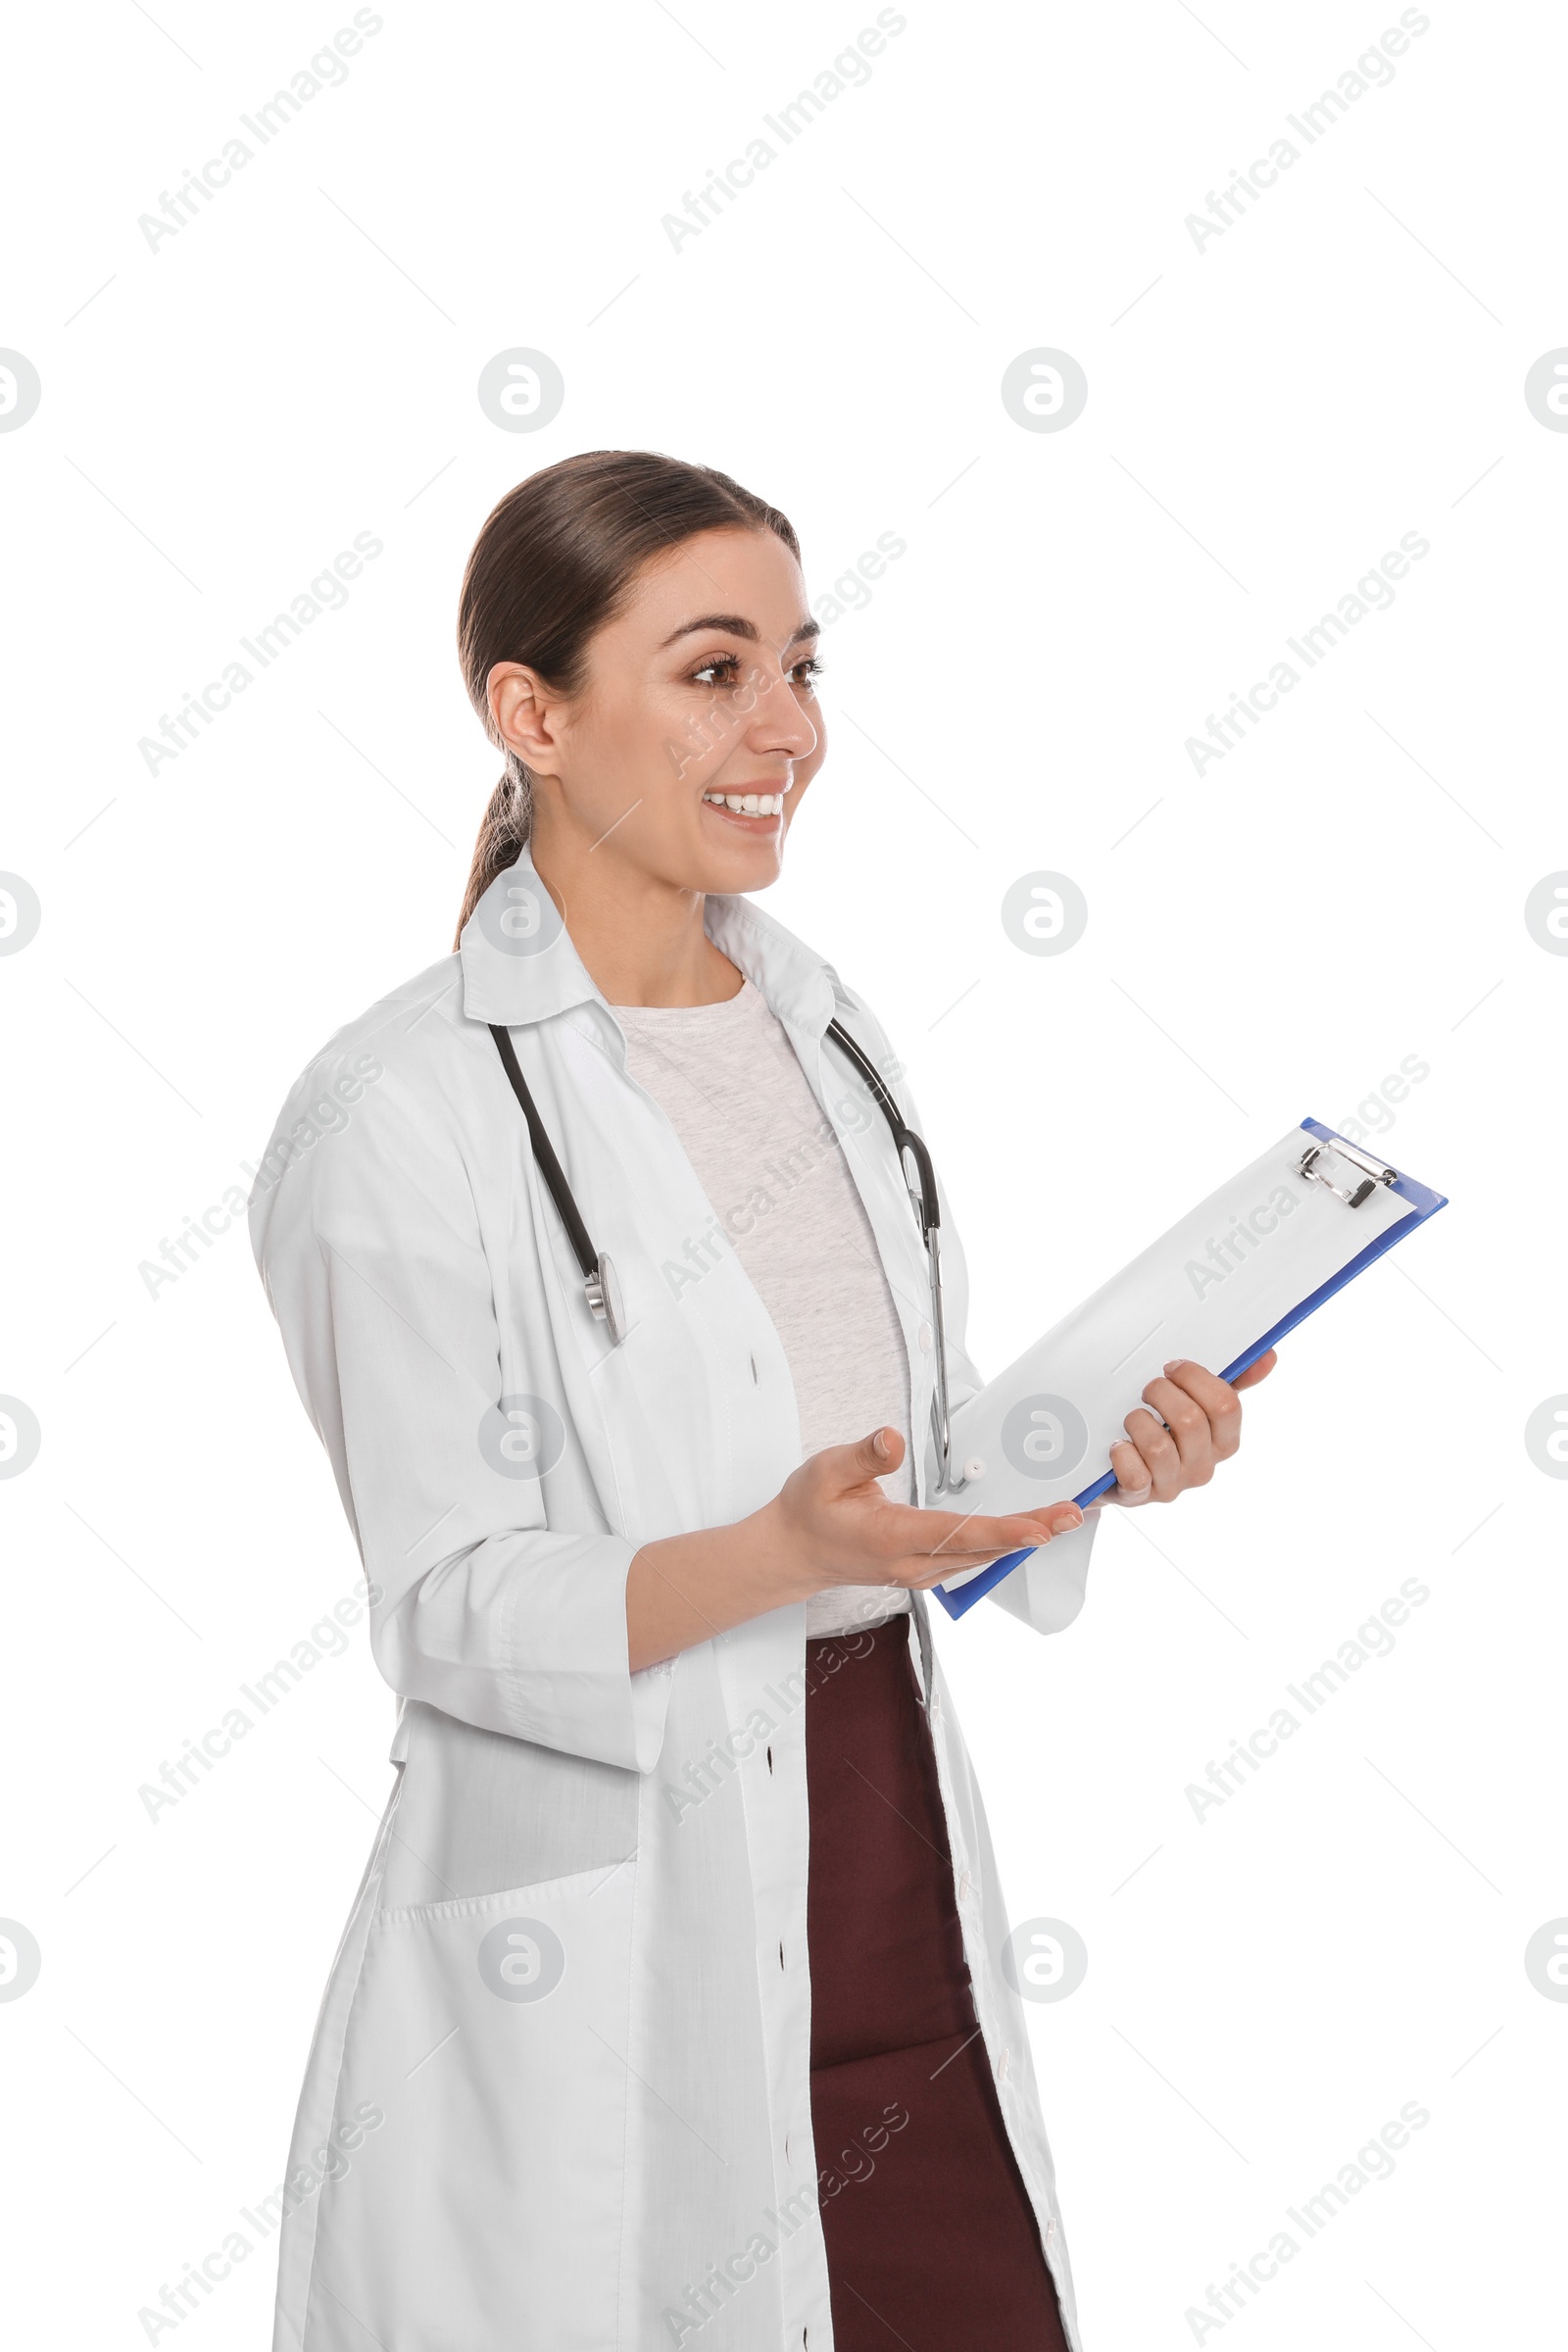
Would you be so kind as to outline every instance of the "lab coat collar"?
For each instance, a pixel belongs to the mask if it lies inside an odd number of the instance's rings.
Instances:
[[[499,874],[478,903],[460,938],[466,1016],[511,1028],[543,1020],[584,1004],[598,1004],[613,1014],[586,969],[525,846],[515,864]],[[757,987],[775,1016],[808,1035],[819,1039],[837,1009],[849,1007],[836,974],[810,949],[745,897],[716,895],[707,898],[704,926],[715,945]]]

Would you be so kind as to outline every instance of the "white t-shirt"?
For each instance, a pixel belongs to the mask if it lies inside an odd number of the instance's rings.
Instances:
[[[677,1007],[613,1007],[627,1039],[627,1069],[667,1113],[729,1242],[780,1335],[798,1399],[804,1455],[865,1438],[879,1425],[897,1426],[906,1440],[906,1461],[879,1481],[892,1499],[913,1500],[908,1373],[902,1332],[870,1226],[833,1127],[811,1091],[785,1030],[749,978],[735,997],[718,1004]],[[888,1586],[843,1586],[812,1595],[807,1602],[807,1638],[815,1639],[876,1623],[910,1606],[907,1592]]]

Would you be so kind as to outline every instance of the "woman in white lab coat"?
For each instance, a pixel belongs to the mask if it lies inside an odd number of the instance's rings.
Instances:
[[[1019,1998],[1000,1965],[1009,1927],[977,1792],[930,1640],[923,1588],[1012,1548],[1038,1546],[992,1596],[1027,1627],[1055,1632],[1080,1608],[1094,1526],[1071,1504],[1007,1519],[931,1508],[933,1350],[927,1261],[889,1127],[827,1026],[846,1028],[917,1126],[888,1037],[838,972],[756,906],[823,757],[810,618],[789,522],[722,474],[642,453],[596,453],[553,466],[511,492],[485,523],[464,579],[459,645],[469,695],[507,764],[479,839],[457,950],[337,1032],[291,1092],[252,1198],[253,1242],[297,1385],[330,1457],[368,1578],[372,1652],[399,1699],[394,1788],[322,2001],[284,2188],[276,2352],[635,2352],[663,2343],[764,2352],[1082,2348]],[[1112,1457],[1123,1504],[1204,1482],[1240,1434],[1235,1390],[1190,1364],[1152,1386]],[[964,1350],[964,1257],[942,1204],[952,1404],[982,1385]],[[502,1043],[606,1275],[591,1305],[573,1235],[542,1167]]]

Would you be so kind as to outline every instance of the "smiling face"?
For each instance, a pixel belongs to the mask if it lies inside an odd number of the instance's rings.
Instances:
[[[800,565],[771,530],[724,529],[700,533],[645,568],[623,611],[592,636],[582,691],[563,699],[525,665],[502,662],[489,673],[490,706],[498,728],[535,776],[534,854],[541,872],[593,852],[598,872],[612,865],[683,891],[734,894],[764,888],[780,871],[783,842],[826,749],[814,688],[816,624],[808,612]]]

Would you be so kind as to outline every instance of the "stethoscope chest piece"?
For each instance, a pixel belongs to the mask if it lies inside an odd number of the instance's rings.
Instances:
[[[595,1319],[604,1323],[612,1345],[617,1345],[625,1338],[627,1328],[622,1293],[612,1262],[607,1253],[600,1252],[593,1271],[585,1277],[584,1289],[589,1308]]]

